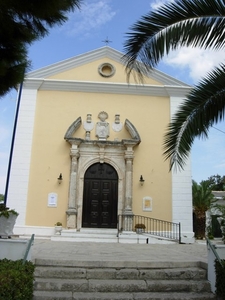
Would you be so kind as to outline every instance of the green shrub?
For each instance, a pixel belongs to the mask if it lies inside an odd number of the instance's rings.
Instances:
[[[23,265],[23,260],[18,260],[14,261],[6,259],[2,259],[4,260],[0,260],[0,300],[32,300],[33,298],[34,269],[35,267],[32,262],[26,261]]]
[[[135,227],[135,229],[145,229],[146,227],[144,224],[140,223],[141,224],[136,224]]]
[[[217,296],[221,297],[221,299],[225,299],[225,260],[222,260],[222,263],[223,267],[216,259],[215,263],[216,277],[216,292]]]

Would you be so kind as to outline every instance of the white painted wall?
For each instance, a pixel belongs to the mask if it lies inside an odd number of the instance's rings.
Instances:
[[[193,236],[194,236],[193,228],[192,205],[192,188],[191,161],[190,156],[183,170],[172,171],[172,195],[173,209],[172,207],[173,222],[181,222],[182,242],[190,243],[194,242]],[[183,101],[183,97],[170,97],[171,113],[171,118],[177,110],[179,106]]]
[[[7,206],[16,210],[19,214],[17,220],[16,225],[25,225],[26,209],[28,186],[30,166],[30,162],[32,141],[33,132],[36,101],[37,90],[29,89],[23,89],[21,97],[20,107],[19,112],[17,125],[15,139],[11,169],[8,192]]]

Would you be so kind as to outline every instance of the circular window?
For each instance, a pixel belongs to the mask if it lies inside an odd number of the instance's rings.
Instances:
[[[115,71],[115,69],[113,65],[109,63],[104,63],[100,65],[98,69],[100,75],[104,77],[110,77],[114,75]]]

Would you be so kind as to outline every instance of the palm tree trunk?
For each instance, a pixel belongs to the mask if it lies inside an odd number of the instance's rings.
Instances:
[[[201,239],[205,238],[205,231],[206,221],[206,217],[204,213],[204,215],[202,214],[196,214],[195,212],[195,222],[194,226],[195,230],[195,236],[197,239]]]

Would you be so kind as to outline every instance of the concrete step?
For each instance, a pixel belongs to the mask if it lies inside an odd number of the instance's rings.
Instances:
[[[52,242],[53,241],[61,241],[82,242],[87,241],[90,242],[97,242],[95,241],[101,242],[112,243],[116,243],[118,242],[117,233],[117,229],[113,229],[89,228],[83,228],[79,230],[80,231],[69,229],[71,230],[64,229],[62,230],[61,235],[55,235],[51,237]]]
[[[111,234],[115,236],[117,235],[118,231],[117,229],[101,228],[81,228],[79,232],[83,234],[85,233],[88,234],[107,234],[105,235]],[[71,231],[72,230],[67,230],[67,232]]]
[[[116,268],[93,268],[89,269],[85,268],[67,267],[51,267],[37,266],[35,269],[35,277],[50,278],[76,279],[133,279],[161,279],[163,280],[168,279],[173,280],[186,279],[190,279],[201,280],[206,278],[206,270],[199,268],[195,267],[189,268],[181,268],[159,269],[150,269],[124,268],[120,269]]]
[[[58,260],[54,259],[50,259],[40,258],[35,259],[35,265],[38,267],[42,266],[45,267],[54,267],[56,268],[61,267],[65,267],[72,268],[70,267],[83,268],[104,268],[104,269],[108,268],[119,269],[125,268],[146,269],[163,269],[184,268],[188,268],[197,267],[207,269],[207,263],[202,263],[195,261],[162,261],[164,260],[158,261],[129,261],[119,260],[118,256],[118,260],[112,259],[114,260],[95,260],[91,255],[89,258],[90,260],[85,259],[85,260],[58,259]]]
[[[108,243],[118,243],[118,238],[115,236],[111,236],[103,235],[105,236],[99,235],[91,236],[88,234],[78,234],[74,236],[71,236],[57,235],[51,236],[51,241],[55,241],[55,242],[59,241],[64,242],[91,242]],[[136,241],[135,243],[137,243]]]
[[[136,293],[117,293],[119,292],[113,293],[108,292],[106,293],[98,293],[100,292],[92,293],[71,292],[63,291],[59,292],[47,291],[35,291],[34,295],[33,300],[204,300],[217,299],[213,294],[204,292],[200,294],[196,293],[161,293],[163,292],[155,293],[156,292],[150,293],[142,293],[144,292]]]
[[[72,299],[81,300],[144,300],[183,300],[187,299],[191,300],[212,299],[216,299],[214,295],[210,292],[210,285],[206,278],[206,267],[203,263],[187,261],[176,262],[164,261],[126,261],[122,260],[104,261],[95,261],[90,258],[90,260],[80,261],[71,260],[37,259],[35,261],[36,266],[35,273],[34,296],[33,300],[74,300]]]
[[[146,233],[144,234],[138,234],[135,232],[128,232],[118,233],[117,229],[91,228],[82,228],[78,231],[75,229],[63,229],[60,235],[55,235],[51,236],[51,241],[78,242],[90,242],[113,243],[122,243],[147,244],[145,243],[154,244],[173,244],[178,242],[172,241],[166,238],[154,236]]]
[[[112,280],[106,279],[76,279],[42,278],[36,278],[34,284],[35,290],[48,291],[66,291],[89,292],[171,292],[193,292],[197,293],[206,292],[210,292],[210,284],[205,280],[179,280],[179,284],[177,280],[143,280],[137,279],[133,280],[129,279],[116,279]]]

